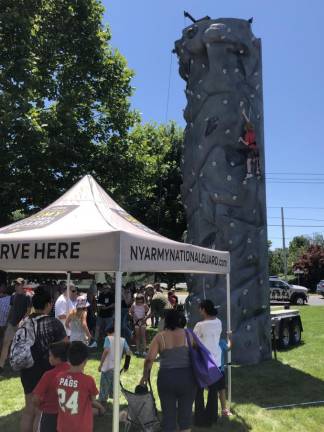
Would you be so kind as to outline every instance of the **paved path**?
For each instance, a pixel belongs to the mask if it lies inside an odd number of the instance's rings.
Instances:
[[[308,304],[312,306],[324,306],[324,298],[321,296],[317,294],[313,294],[309,296],[309,300]]]

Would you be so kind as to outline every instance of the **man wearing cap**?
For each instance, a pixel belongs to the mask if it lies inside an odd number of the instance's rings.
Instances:
[[[31,309],[31,297],[24,292],[25,279],[21,278],[17,278],[15,281],[15,292],[11,298],[10,305],[11,305],[8,318],[8,322],[6,330],[4,336],[3,344],[0,357],[0,373],[2,372],[8,355],[10,345],[12,341],[16,331],[19,323],[24,317],[30,313]]]
[[[55,318],[59,319],[65,327],[65,322],[68,315],[76,306],[76,302],[78,294],[77,295],[77,290],[76,286],[72,283],[70,283],[69,288],[69,297],[68,299],[67,287],[65,286],[64,292],[58,297],[55,303]],[[70,336],[70,330],[66,329],[67,335]]]

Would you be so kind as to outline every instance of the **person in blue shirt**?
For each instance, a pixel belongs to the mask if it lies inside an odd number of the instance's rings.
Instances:
[[[228,417],[233,415],[226,405],[226,395],[225,372],[225,362],[226,354],[231,348],[231,342],[229,339],[228,343],[224,338],[220,338],[219,342],[219,346],[221,349],[221,364],[220,369],[223,375],[223,376],[217,384],[218,384],[218,393],[221,405],[222,415],[224,417]]]

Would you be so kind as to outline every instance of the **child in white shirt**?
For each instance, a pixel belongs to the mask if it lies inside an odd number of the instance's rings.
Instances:
[[[108,398],[113,398],[113,387],[114,365],[114,356],[115,346],[114,331],[114,327],[108,328],[108,334],[105,338],[104,345],[104,349],[98,370],[101,372],[100,385],[99,397],[98,401],[102,403],[106,403]],[[131,352],[129,347],[125,339],[121,337],[119,342],[120,358],[121,360],[124,354],[126,355],[125,362],[123,369],[126,371],[129,367]]]

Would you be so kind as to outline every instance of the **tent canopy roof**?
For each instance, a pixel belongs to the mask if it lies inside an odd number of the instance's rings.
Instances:
[[[48,272],[69,271],[128,271],[214,273],[225,274],[229,272],[229,253],[176,242],[162,236],[143,225],[120,207],[99,185],[92,176],[86,175],[60,198],[43,210],[27,218],[0,229],[0,269],[6,271],[44,271]]]

